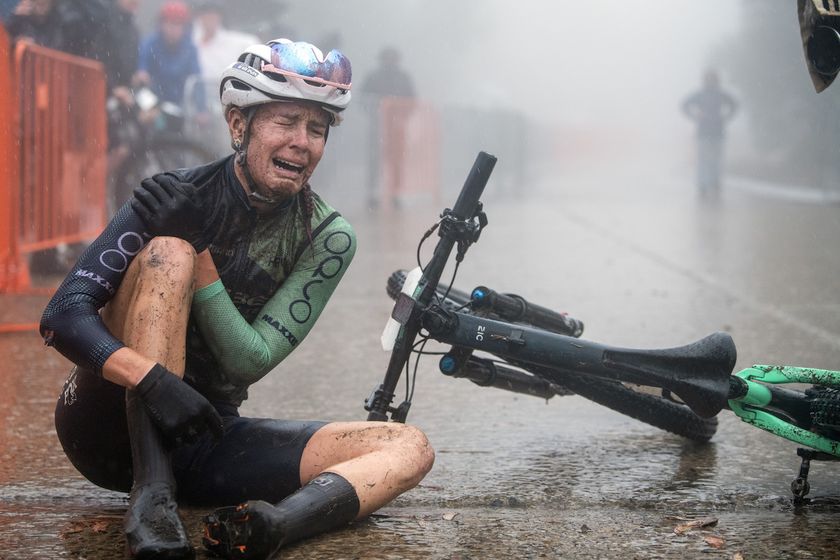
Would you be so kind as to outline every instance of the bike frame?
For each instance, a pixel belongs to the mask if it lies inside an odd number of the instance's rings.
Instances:
[[[460,312],[443,304],[449,291],[435,304],[439,282],[453,247],[458,246],[456,260],[459,264],[487,222],[479,198],[497,159],[482,151],[476,160],[453,210],[445,210],[438,224],[427,232],[426,238],[439,226],[440,240],[413,293],[400,293],[391,314],[399,326],[385,378],[364,403],[370,420],[405,422],[411,402],[410,397],[396,408],[391,406],[397,384],[415,347],[415,340],[425,328],[430,338],[453,347],[440,361],[441,372],[452,377],[467,377],[479,385],[550,398],[569,376],[588,375],[611,380],[661,388],[679,397],[697,416],[710,418],[728,406],[744,422],[811,449],[798,449],[802,461],[799,477],[790,486],[799,504],[808,492],[807,476],[811,459],[840,459],[840,442],[812,430],[811,398],[803,392],[777,387],[784,384],[799,383],[840,388],[840,372],[799,367],[757,365],[732,375],[736,350],[729,335],[719,332],[684,347],[654,350],[621,349],[577,338],[583,325],[574,319],[562,320],[561,332],[574,333],[572,337],[516,322],[530,304],[517,296],[502,296],[503,320]],[[466,304],[477,310],[488,304],[492,291],[479,286]],[[531,373],[526,373],[471,356],[474,350],[487,352]],[[549,320],[560,315],[534,305],[534,316]]]
[[[716,415],[725,404],[718,391],[698,389],[698,382],[717,381],[717,385],[727,380],[734,364],[734,355],[729,358],[725,351],[731,342],[726,335],[712,335],[710,345],[720,347],[720,357],[692,352],[691,347],[677,349],[653,351],[623,349],[529,327],[432,307],[423,314],[422,323],[434,340],[458,347],[484,351],[515,363],[542,366],[539,375],[561,385],[564,373],[585,374],[607,379],[665,388],[676,394],[700,416],[709,417]],[[674,370],[687,372],[684,366],[690,361],[704,363],[699,376],[694,378],[683,376],[678,380],[673,374]]]
[[[768,385],[799,383],[840,387],[840,372],[827,370],[788,366],[755,365],[734,374],[747,383],[747,391],[745,395],[728,401],[729,407],[742,421],[786,439],[840,458],[840,442],[803,428],[780,418],[768,410],[772,409],[772,405],[779,400],[778,394],[774,395],[774,391]]]
[[[438,283],[453,248],[458,245],[456,261],[460,262],[471,244],[476,241],[486,222],[479,199],[495,163],[494,156],[481,152],[476,160],[453,210],[444,211],[440,225],[440,240],[412,295],[400,293],[391,315],[400,325],[384,380],[366,400],[365,408],[369,411],[368,420],[387,421],[389,412],[393,421],[405,421],[410,405],[409,399],[394,409],[391,405],[397,384],[414,348],[414,341],[424,328],[431,338],[458,348],[482,350],[511,361],[540,367],[540,376],[559,382],[564,372],[589,374],[608,379],[661,387],[677,395],[700,416],[712,417],[726,406],[730,375],[735,362],[735,349],[729,334],[717,333],[685,347],[660,350],[638,350],[617,348],[533,328],[447,310],[433,303]],[[462,355],[465,361],[470,352],[457,351],[452,355]]]

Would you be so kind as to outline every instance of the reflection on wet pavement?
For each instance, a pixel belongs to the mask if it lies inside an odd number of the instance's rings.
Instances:
[[[690,443],[572,396],[541,400],[479,388],[467,381],[448,379],[437,373],[434,357],[421,363],[410,421],[426,430],[438,454],[435,468],[421,485],[376,515],[348,529],[288,548],[282,558],[424,558],[685,557],[834,557],[840,535],[840,465],[812,463],[813,504],[795,509],[788,488],[800,465],[793,446],[757,431],[723,412],[718,433],[708,445]],[[808,224],[820,224],[819,236],[836,240],[839,228],[831,207],[796,207],[795,232],[784,244],[755,234],[752,225],[782,215],[781,203],[729,192],[718,209],[700,206],[688,193],[657,191],[657,205],[646,205],[624,192],[577,181],[574,193],[547,190],[574,220],[559,220],[557,208],[520,199],[487,200],[490,225],[468,255],[456,283],[464,289],[480,283],[524,295],[541,304],[567,310],[585,320],[589,338],[621,346],[664,347],[686,343],[715,330],[730,330],[739,348],[739,368],[760,361],[784,361],[824,368],[838,363],[838,346],[797,327],[798,322],[828,333],[840,333],[838,318],[808,313],[815,303],[840,304],[834,284],[839,257],[828,257],[809,240]],[[0,459],[0,558],[84,558],[96,560],[123,558],[122,520],[126,497],[91,486],[76,473],[63,456],[52,425],[52,409],[68,368],[66,361],[31,334],[0,335]],[[383,292],[390,271],[412,265],[415,242],[440,210],[426,206],[415,213],[352,216],[360,240],[356,262],[308,341],[253,392],[242,413],[295,418],[363,419],[362,400],[381,379],[388,358],[378,347],[378,336],[392,305]],[[766,274],[787,258],[802,259],[809,249],[820,253],[811,270],[796,280]],[[684,521],[711,515],[718,524],[678,535],[672,530]],[[203,509],[184,510],[196,546]],[[32,313],[45,303],[37,298],[24,303]],[[0,307],[22,304],[9,296],[0,296]],[[748,207],[752,222],[743,222]],[[537,231],[522,226],[539,223]]]

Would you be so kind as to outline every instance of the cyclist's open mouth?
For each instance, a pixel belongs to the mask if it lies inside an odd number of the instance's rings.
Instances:
[[[288,171],[296,174],[300,174],[304,172],[305,167],[301,165],[298,165],[288,161],[274,158],[272,160],[275,167],[282,170]]]

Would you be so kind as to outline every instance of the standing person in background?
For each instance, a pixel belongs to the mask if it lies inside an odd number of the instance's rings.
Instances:
[[[28,40],[42,46],[80,56],[87,56],[82,47],[84,43],[82,25],[83,15],[78,9],[76,3],[71,1],[59,2],[55,0],[20,0],[12,12],[6,19],[4,24],[8,33],[13,40]]]
[[[140,34],[135,18],[141,0],[115,0],[108,13],[106,29],[106,41],[100,48],[103,54],[99,57],[105,66],[109,91],[114,95],[116,89],[120,88],[125,92],[130,89],[133,78],[138,69]]]
[[[5,22],[8,18],[14,11],[18,3],[18,0],[0,0],[0,22]]]
[[[158,28],[140,44],[138,71],[135,76],[135,84],[148,86],[162,102],[169,102],[183,107],[185,87],[188,77],[201,74],[198,53],[191,36],[191,14],[188,6],[179,0],[169,0],[160,9],[158,19]],[[202,90],[196,90],[192,101],[206,120],[206,102]]]
[[[721,182],[722,162],[725,133],[725,124],[732,119],[737,111],[737,104],[733,97],[721,89],[718,73],[709,69],[704,75],[702,88],[685,99],[682,106],[683,112],[696,123],[697,161],[697,184],[702,194],[719,189]]]
[[[411,112],[415,90],[413,81],[400,65],[400,52],[392,47],[386,47],[379,54],[379,65],[362,84],[361,89],[370,115],[369,206],[377,207],[382,187],[379,176],[384,176],[384,189],[393,196],[393,204],[399,206],[399,194],[402,189],[403,162],[405,156],[406,124]]]
[[[189,99],[194,100],[199,91],[207,100],[217,96],[219,81],[230,60],[234,59],[249,46],[261,42],[257,36],[230,30],[225,27],[225,4],[220,0],[201,0],[194,5],[194,18],[192,38],[198,52],[201,75],[189,78],[186,95]],[[219,155],[225,153],[228,144],[225,140],[226,132],[223,121],[215,117],[210,121],[197,123],[207,132],[201,135],[203,144]],[[187,110],[188,115],[199,108],[191,105]]]
[[[193,33],[193,42],[197,46],[202,79],[207,83],[212,83],[216,88],[223,72],[229,66],[229,61],[245,50],[248,46],[261,42],[256,36],[227,29],[224,25],[224,3],[219,0],[203,0],[197,4],[194,10],[195,18]]]

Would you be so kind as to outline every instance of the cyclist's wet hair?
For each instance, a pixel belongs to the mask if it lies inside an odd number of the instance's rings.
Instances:
[[[309,243],[314,255],[314,241],[312,235],[312,228],[311,224],[314,211],[314,204],[313,195],[309,183],[306,183],[298,195],[300,196],[302,216]]]

